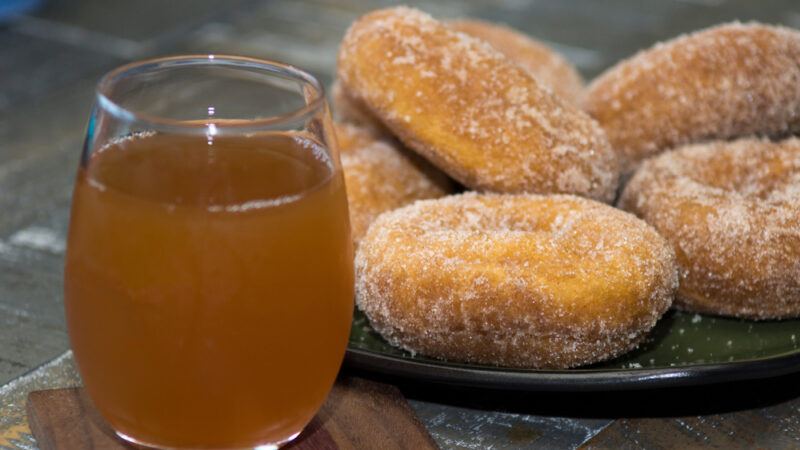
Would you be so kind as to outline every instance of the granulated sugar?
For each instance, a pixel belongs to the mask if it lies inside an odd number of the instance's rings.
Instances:
[[[453,30],[423,13],[409,8],[392,8],[371,13],[354,23],[346,35],[340,48],[338,76],[346,91],[360,102],[410,148],[418,152],[457,180],[474,189],[507,192],[556,192],[573,193],[607,201],[612,200],[618,180],[618,163],[600,126],[584,113],[543,88],[525,71],[484,41]],[[570,182],[559,181],[558,175],[567,170],[571,171]]]
[[[731,23],[689,34],[659,44],[615,65],[595,80],[588,88],[587,110],[605,129],[613,147],[627,158],[626,170],[632,170],[646,157],[676,146],[709,139],[727,139],[751,135],[781,136],[800,130],[800,32],[787,28],[750,23]]]
[[[376,138],[367,131],[355,126],[337,124],[336,131],[340,139],[341,160],[347,191],[353,237],[357,245],[372,221],[381,213],[395,209],[417,200],[440,197],[452,191],[452,185],[444,175],[414,155],[399,148],[397,143]]]
[[[675,248],[682,274],[678,306],[691,310],[754,318],[797,317],[800,313],[800,145],[800,140],[793,138],[776,143],[761,139],[743,139],[732,142],[715,142],[684,147],[645,162],[625,189],[619,205],[634,212],[659,230]]]
[[[374,328],[393,344],[428,355],[450,359],[522,367],[569,367],[611,357],[636,346],[669,306],[677,281],[674,257],[666,242],[650,227],[633,216],[603,204],[571,196],[502,195],[470,193],[420,202],[380,216],[371,226],[357,253],[357,303],[370,319]]]

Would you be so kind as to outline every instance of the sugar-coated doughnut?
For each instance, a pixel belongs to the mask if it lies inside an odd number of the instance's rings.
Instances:
[[[577,106],[581,105],[584,87],[582,78],[573,65],[568,62],[565,58],[546,45],[518,31],[506,26],[473,19],[462,19],[448,22],[449,26],[459,31],[484,40],[528,72],[542,85],[548,88],[555,94]]]
[[[351,123],[339,122],[334,122],[334,130],[340,154],[351,154],[371,145],[378,141],[383,141],[381,134],[372,132],[372,130]]]
[[[570,195],[494,194],[469,193],[424,201],[381,215],[370,227],[356,255],[356,301],[377,331],[392,344],[428,356],[450,360],[528,368],[567,368],[612,358],[636,347],[670,305],[678,281],[674,255],[668,243],[650,226],[630,214],[595,201]]]
[[[381,213],[395,209],[417,200],[440,197],[453,191],[453,185],[447,177],[414,154],[402,150],[393,142],[379,139],[366,130],[347,124],[336,124],[335,127],[345,181],[353,240],[357,246],[371,222]]]
[[[550,89],[558,96],[576,105],[581,105],[584,87],[583,81],[577,69],[562,56],[544,44],[504,25],[500,25],[473,19],[463,19],[447,22],[450,27],[485,41],[529,72],[540,84]],[[386,133],[385,127],[362,105],[348,94],[339,82],[335,80],[330,91],[335,113],[340,120],[381,132]]]
[[[643,51],[609,69],[589,85],[585,108],[605,128],[612,145],[624,158],[625,170],[632,170],[644,159],[666,149],[703,140],[724,139],[753,135],[781,136],[800,130],[800,32],[787,28],[751,23],[747,24],[731,23],[685,35]]]
[[[675,306],[686,310],[755,319],[800,317],[800,140],[792,138],[781,142],[753,139],[690,145],[645,161],[624,190],[620,206],[635,213],[656,228],[674,246],[681,273],[681,283]]]
[[[392,137],[391,133],[377,118],[372,115],[366,107],[347,93],[338,80],[335,80],[331,87],[331,101],[334,115],[338,121],[356,125],[364,129],[377,136]]]
[[[407,146],[468,187],[484,191],[511,192],[572,193],[606,201],[613,200],[619,177],[618,161],[599,125],[584,113],[541,87],[527,72],[484,41],[456,31],[419,11],[403,7],[375,11],[357,20],[346,33],[340,49],[337,72],[343,88],[351,97],[360,102]]]

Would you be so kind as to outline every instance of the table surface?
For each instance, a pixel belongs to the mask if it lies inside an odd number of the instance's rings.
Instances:
[[[338,43],[349,23],[363,12],[391,4],[383,1],[331,0],[136,0],[52,0],[40,11],[16,17],[0,26],[0,280],[0,384],[6,383],[68,350],[62,304],[62,266],[71,190],[95,83],[104,72],[124,62],[149,56],[182,53],[228,53],[276,59],[304,67],[328,84],[331,80]],[[666,448],[681,446],[800,448],[800,376],[787,376],[778,379],[701,388],[618,394],[514,394],[435,387],[403,382],[399,385],[442,448],[574,448],[582,445],[604,448]],[[624,56],[659,40],[716,23],[737,19],[779,23],[800,28],[800,5],[795,1],[703,0],[593,1],[525,0],[480,1],[430,0],[409,3],[442,18],[471,16],[502,22],[541,38],[574,62],[588,80]],[[75,378],[69,354],[0,390],[0,447],[33,447],[24,423],[11,422],[24,391],[34,387],[57,386]]]

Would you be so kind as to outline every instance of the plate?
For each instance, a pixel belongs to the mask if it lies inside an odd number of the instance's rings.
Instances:
[[[484,365],[448,362],[413,354],[391,346],[374,331],[363,314],[356,310],[345,362],[353,368],[422,381],[483,388],[541,391],[592,391],[642,389],[693,385],[769,377],[800,371],[800,320],[768,321],[757,322],[670,311],[658,323],[646,341],[637,349],[614,360],[570,370],[525,370]]]

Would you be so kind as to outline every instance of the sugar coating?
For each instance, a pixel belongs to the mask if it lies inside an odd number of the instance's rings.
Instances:
[[[482,191],[556,193],[572,193],[606,201],[612,201],[619,176],[618,162],[600,126],[584,113],[541,87],[528,73],[484,41],[456,31],[417,10],[401,7],[376,11],[357,20],[347,32],[340,48],[337,73],[345,91],[364,106],[385,125],[407,146],[468,187]]]
[[[615,65],[590,84],[585,108],[605,129],[613,147],[625,157],[625,170],[632,170],[644,159],[666,149],[703,140],[726,139],[751,135],[785,136],[800,129],[800,33],[788,28],[751,23],[743,24],[735,22],[692,33],[655,46]]]
[[[730,142],[715,142],[686,146],[645,161],[627,186],[620,200],[620,206],[636,214],[655,227],[674,246],[681,273],[681,284],[675,305],[685,310],[755,319],[800,317],[800,140],[792,138],[779,142],[748,138]]]
[[[395,143],[377,138],[365,129],[346,124],[336,124],[335,129],[339,146],[346,188],[353,240],[357,246],[371,223],[379,214],[408,204],[416,200],[440,197],[452,191],[453,186],[449,179],[415,155],[398,148]]]
[[[541,88],[550,90],[555,94],[575,105],[581,105],[583,96],[584,83],[576,68],[562,56],[544,44],[506,26],[472,19],[447,22],[449,26],[456,30],[486,41],[491,45],[525,70],[539,82]],[[355,124],[369,129],[374,132],[387,135],[391,134],[381,122],[369,112],[365,106],[349,95],[337,79],[331,87],[331,99],[336,117],[341,121]]]
[[[576,106],[580,106],[582,102],[584,86],[582,78],[575,67],[561,55],[544,44],[518,31],[506,26],[473,19],[463,19],[448,22],[447,25],[456,30],[486,41],[491,45],[525,70],[538,81],[541,88],[550,90],[556,95]]]
[[[336,79],[331,86],[331,100],[334,116],[340,123],[357,125],[360,129],[367,131],[376,136],[383,136],[387,138],[392,138],[392,133],[376,117],[372,115],[366,107],[347,93],[341,83]]]
[[[604,204],[571,195],[497,194],[466,193],[433,200],[424,200],[380,216],[370,227],[356,254],[356,301],[374,327],[388,342],[411,351],[443,359],[530,368],[567,368],[611,358],[636,347],[670,305],[677,282],[676,258],[668,244],[653,228],[632,215]]]
[[[387,141],[382,135],[369,128],[364,127],[352,123],[342,122],[334,122],[334,132],[336,136],[337,147],[341,155],[353,153],[378,141]]]

